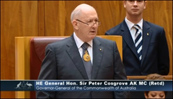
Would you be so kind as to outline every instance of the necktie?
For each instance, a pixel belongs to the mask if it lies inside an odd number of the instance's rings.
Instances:
[[[89,79],[91,79],[92,63],[91,65],[91,63],[89,54],[87,50],[87,49],[89,45],[88,43],[83,43],[83,45],[81,46],[83,50],[83,54],[82,57],[85,68],[86,71]]]
[[[135,39],[135,45],[137,52],[139,60],[141,61],[142,57],[142,44],[143,42],[142,37],[142,33],[141,33],[139,25],[134,25],[135,30],[136,28]]]

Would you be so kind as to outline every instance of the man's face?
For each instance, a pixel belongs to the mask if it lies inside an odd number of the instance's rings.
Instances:
[[[146,98],[153,99],[151,98],[158,99],[165,99],[165,92],[163,91],[150,91],[149,90],[148,95]]]
[[[128,15],[131,16],[135,16],[133,15],[137,16],[142,14],[144,9],[146,8],[146,1],[142,0],[125,0],[124,3],[124,8],[125,8]]]
[[[93,39],[94,39],[94,38],[97,34],[97,30],[99,25],[98,20],[99,22],[97,14],[95,10],[91,10],[89,11],[81,12],[81,16],[77,19],[76,18],[77,26],[77,30],[76,32],[78,33],[76,33],[79,38],[85,42],[87,42]]]

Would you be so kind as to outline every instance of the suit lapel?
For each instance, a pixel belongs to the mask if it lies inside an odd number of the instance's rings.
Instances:
[[[93,62],[92,73],[91,78],[94,79],[96,78],[99,70],[99,66],[101,65],[101,61],[104,49],[103,48],[101,45],[101,44],[97,38],[97,36],[93,41]]]
[[[121,31],[123,32],[121,32],[124,40],[127,44],[136,57],[138,58],[136,50],[136,48],[133,41],[129,30],[126,23],[125,22],[124,20],[121,26]]]
[[[78,49],[74,40],[73,36],[72,35],[69,39],[71,40],[69,42],[68,40],[67,48],[67,52],[70,57],[77,68],[83,77],[84,79],[88,79],[88,78],[84,65],[81,57],[79,53]]]
[[[143,64],[143,62],[147,53],[147,50],[149,46],[150,39],[152,35],[151,31],[152,32],[150,29],[150,26],[145,22],[147,21],[144,21],[143,26],[143,41],[142,54],[142,63],[140,64]]]

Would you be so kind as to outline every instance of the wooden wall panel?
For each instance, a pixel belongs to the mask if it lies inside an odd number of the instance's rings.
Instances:
[[[123,7],[123,2],[121,1],[68,1],[62,0],[53,1],[55,0],[50,1],[46,0],[36,1],[33,0],[29,1],[1,1],[1,79],[14,79],[15,70],[14,63],[15,65],[14,58],[15,60],[14,51],[15,53],[14,46],[14,37],[19,36],[68,36],[73,33],[73,29],[70,20],[70,15],[72,10],[79,4],[83,3],[87,3],[95,7],[98,13],[101,24],[98,31],[98,35],[104,35],[107,30],[117,25],[124,20],[125,14],[125,10]],[[147,7],[144,13],[144,19],[146,20],[164,27],[168,43],[170,55],[170,63],[172,69],[172,14],[172,1],[148,1]],[[1,98],[14,98],[14,92],[3,92]],[[171,68],[170,73],[172,75],[172,70]]]
[[[1,79],[14,79],[15,75],[15,54],[14,45],[15,47],[14,38],[16,36],[25,36],[38,35],[38,24],[37,5],[37,1],[1,1]],[[14,92],[2,92],[1,95],[2,98],[14,98]]]
[[[101,1],[97,1],[90,4],[95,7],[97,11],[99,18],[101,22],[101,26],[100,24],[98,31],[98,35],[104,35],[107,30],[111,28],[120,23],[122,23],[120,22],[124,19],[125,13],[125,11],[123,7],[123,2],[117,1],[105,1],[99,2]]]
[[[81,3],[83,2],[81,1],[76,1],[78,2],[72,1],[46,1],[45,6],[45,35],[48,36],[68,36],[72,34],[73,33],[73,29],[71,24],[70,17],[71,12],[75,7],[76,6]]]
[[[44,22],[45,18],[45,1],[40,0],[39,2],[38,0],[38,24],[37,22],[38,26],[38,35],[40,36],[44,36],[45,34],[45,20]]]

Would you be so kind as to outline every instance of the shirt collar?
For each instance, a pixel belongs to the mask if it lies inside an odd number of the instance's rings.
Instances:
[[[84,43],[81,39],[77,37],[76,33],[74,32],[73,34],[75,42],[76,42],[77,48],[81,48],[82,44]],[[93,42],[91,42],[94,40],[92,40],[88,42],[87,42],[90,46],[91,48],[93,46]]]
[[[133,28],[132,27],[134,26],[134,23],[133,23],[126,18],[125,17],[125,22],[126,22],[129,29],[129,30]],[[137,23],[140,27],[141,30],[143,27],[143,19],[142,19]]]

